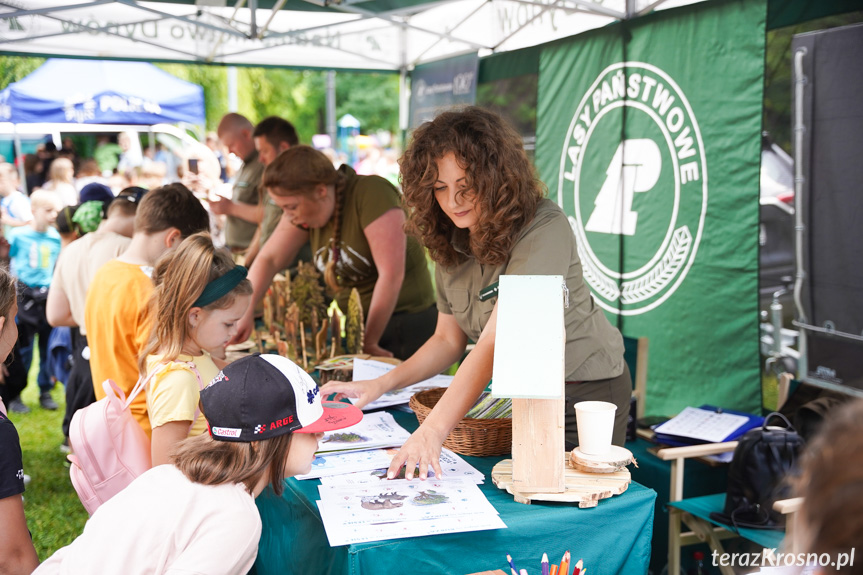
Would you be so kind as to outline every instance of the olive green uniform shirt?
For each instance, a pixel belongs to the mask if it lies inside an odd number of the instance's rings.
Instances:
[[[336,266],[336,273],[343,287],[336,296],[340,309],[346,312],[351,288],[356,287],[361,297],[364,312],[368,314],[372,293],[378,278],[378,272],[363,229],[392,208],[403,209],[401,197],[397,189],[381,176],[358,176],[353,169],[343,165],[339,169],[346,177],[341,215],[340,256]],[[414,313],[425,310],[434,304],[434,295],[424,250],[415,237],[407,236],[405,274],[394,313]],[[330,245],[334,227],[332,219],[324,228],[310,229],[310,241],[316,267],[323,272],[332,255]]]
[[[477,341],[491,314],[497,298],[479,301],[478,294],[482,289],[497,281],[500,275],[560,275],[566,278],[566,284],[569,291],[569,307],[564,309],[566,335],[565,358],[566,381],[592,381],[620,376],[624,368],[622,335],[609,322],[604,314],[594,301],[584,281],[575,236],[563,211],[552,200],[544,199],[539,204],[534,219],[525,226],[512,248],[509,260],[500,266],[481,265],[471,256],[464,262],[448,268],[436,267],[437,307],[440,312],[453,315],[459,326],[471,340]]]
[[[261,181],[264,167],[258,160],[258,155],[256,150],[246,158],[241,169],[237,174],[233,189],[232,198],[234,202],[256,205],[260,204],[259,188]],[[250,244],[258,225],[233,216],[227,216],[225,231],[226,244],[231,248],[238,249],[246,249]]]
[[[283,212],[281,208],[273,202],[268,193],[264,192],[262,199],[264,206],[264,213],[261,225],[260,242],[261,247],[264,245],[278,225]]]

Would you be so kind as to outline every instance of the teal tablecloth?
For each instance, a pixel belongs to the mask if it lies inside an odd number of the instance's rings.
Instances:
[[[668,549],[668,512],[667,507],[670,497],[670,461],[664,461],[647,451],[654,445],[640,438],[633,441],[626,442],[626,446],[633,454],[638,464],[638,468],[629,466],[633,480],[654,490],[657,495],[654,516],[654,530],[650,568],[653,574],[658,575],[667,563]],[[693,459],[685,460],[684,497],[693,497],[726,492],[727,466],[712,467]],[[682,563],[685,571],[692,562],[692,553],[697,549],[709,555],[709,549],[704,543],[697,546],[686,546],[682,554]]]
[[[600,502],[596,508],[580,509],[575,505],[550,503],[518,504],[507,492],[497,489],[491,481],[491,469],[502,457],[479,458],[467,456],[468,461],[486,475],[486,483],[480,487],[488,499],[499,512],[508,529],[440,535],[374,542],[330,548],[316,505],[318,480],[287,480],[283,497],[276,497],[270,488],[258,497],[257,503],[264,526],[254,571],[259,575],[321,575],[401,573],[434,573],[460,575],[506,567],[506,553],[512,554],[518,568],[527,568],[530,575],[538,574],[542,554],[546,552],[552,562],[558,562],[564,551],[570,550],[574,559],[583,558],[591,573],[598,575],[634,575],[646,573],[649,560],[653,523],[655,492],[633,482],[625,493]],[[418,425],[413,415],[395,411],[394,416],[401,425],[412,430]]]

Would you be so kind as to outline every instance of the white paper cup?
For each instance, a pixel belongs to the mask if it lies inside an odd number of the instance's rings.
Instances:
[[[577,425],[579,444],[578,448],[583,453],[589,455],[604,455],[610,451],[615,417],[616,405],[608,402],[596,401],[585,401],[574,404]]]

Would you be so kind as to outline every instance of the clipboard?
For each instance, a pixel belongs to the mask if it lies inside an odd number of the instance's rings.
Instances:
[[[764,421],[763,417],[744,412],[721,408],[709,405],[703,405],[697,408],[688,407],[679,415],[661,424],[654,426],[655,438],[657,442],[672,446],[682,446],[709,443],[716,443],[736,440],[750,430],[762,426]]]

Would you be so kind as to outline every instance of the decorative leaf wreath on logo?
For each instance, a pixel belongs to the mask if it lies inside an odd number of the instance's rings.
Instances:
[[[670,76],[655,66],[638,61],[612,64],[602,71],[582,97],[569,126],[560,161],[558,203],[570,216],[570,223],[576,236],[584,277],[600,306],[614,314],[637,315],[656,308],[668,299],[684,280],[694,260],[702,235],[707,205],[707,167],[700,129],[686,96]],[[624,245],[625,258],[619,254]]]

